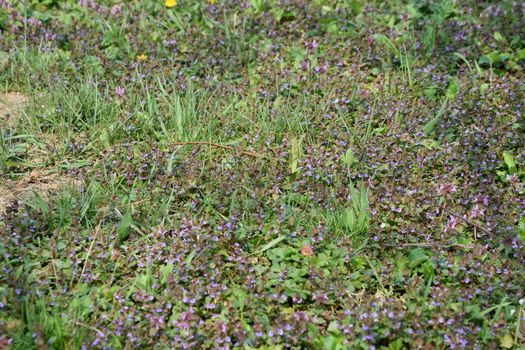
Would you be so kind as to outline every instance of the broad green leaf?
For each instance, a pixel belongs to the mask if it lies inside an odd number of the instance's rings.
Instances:
[[[353,14],[356,15],[360,14],[362,9],[363,5],[362,1],[357,0],[353,0],[350,2],[350,6]]]
[[[262,248],[255,252],[250,255],[252,255],[259,254],[269,249],[270,249],[285,239],[287,237],[284,235],[282,235],[271,241],[262,247]]]
[[[499,341],[501,348],[507,349],[511,349],[514,345],[514,341],[512,337],[509,333],[506,333],[504,336],[500,337],[499,336]]]
[[[502,57],[501,55],[498,51],[494,51],[488,54],[480,56],[479,63],[481,64],[490,65],[494,65],[499,63],[502,61]]]
[[[505,163],[506,164],[509,171],[509,174],[512,175],[516,173],[517,171],[516,163],[515,163],[513,155],[509,152],[505,151],[504,150],[503,155]]]
[[[352,149],[348,149],[345,154],[341,159],[342,163],[350,167],[354,166],[357,162],[358,162],[353,153]]]
[[[196,254],[196,250],[194,248],[186,258],[185,261],[186,266],[189,267],[194,258]]]
[[[127,239],[130,233],[130,228],[132,224],[133,220],[132,219],[131,213],[128,211],[121,217],[121,221],[118,230],[118,238],[120,242],[121,242]]]
[[[416,267],[420,265],[429,259],[430,257],[425,249],[420,248],[416,248],[411,250],[408,257],[409,263],[410,268]]]
[[[525,49],[523,49],[519,50],[516,54],[516,59],[519,60],[525,60]]]
[[[294,174],[299,171],[298,168],[298,161],[302,155],[302,142],[304,135],[299,138],[293,138],[291,142],[291,152],[290,167],[292,174]]]
[[[452,79],[449,83],[449,84],[446,91],[446,97],[451,100],[454,100],[456,97],[459,90],[459,88],[456,80],[454,79]]]
[[[399,350],[403,349],[403,338],[399,338],[389,344],[388,346],[388,350]]]
[[[424,134],[427,136],[431,135],[435,129],[440,120],[440,116],[436,116],[427,123],[424,128]]]
[[[163,265],[160,267],[161,279],[161,283],[165,283],[170,273],[172,273],[174,266],[172,263],[168,263],[168,264]]]
[[[493,35],[494,39],[498,42],[501,42],[505,40],[501,33],[496,31],[496,33],[495,31]]]
[[[443,100],[443,102],[435,117],[428,122],[425,126],[423,131],[426,136],[428,136],[432,134],[440,120],[441,117],[445,111],[448,103],[449,98],[448,97]]]

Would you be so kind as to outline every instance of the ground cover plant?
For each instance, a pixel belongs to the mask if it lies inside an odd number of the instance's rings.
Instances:
[[[106,0],[0,0],[0,349],[525,349],[525,76],[525,1],[353,0],[177,0],[110,1]]]

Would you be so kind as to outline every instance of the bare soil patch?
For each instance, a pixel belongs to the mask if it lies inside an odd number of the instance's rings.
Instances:
[[[16,117],[22,113],[23,109],[28,103],[28,98],[23,94],[15,92],[10,92],[8,93],[0,93],[0,126],[5,126],[13,123],[16,121]]]
[[[58,191],[59,189],[69,185],[77,185],[76,181],[70,177],[59,173],[50,169],[39,168],[31,171],[31,172],[22,176],[12,179],[0,176],[0,214],[4,213],[6,208],[13,203],[14,200],[22,201],[31,196],[34,192],[39,193],[42,197],[47,198]],[[23,94],[15,92],[0,93],[0,128],[8,126],[13,126],[18,122],[22,112],[28,102],[28,98]],[[39,162],[38,155],[32,154],[30,162],[34,164]]]
[[[56,173],[46,173],[41,170],[33,170],[28,174],[14,180],[0,178],[0,213],[3,213],[7,207],[12,204],[14,200],[22,201],[31,196],[34,192],[39,193],[42,197],[46,199],[50,197],[59,190],[67,186],[76,186],[79,184],[75,180],[68,176]]]

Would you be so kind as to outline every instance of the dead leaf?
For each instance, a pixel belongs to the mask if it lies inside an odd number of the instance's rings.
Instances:
[[[311,256],[315,253],[310,245],[304,245],[301,249],[301,255],[306,256]]]

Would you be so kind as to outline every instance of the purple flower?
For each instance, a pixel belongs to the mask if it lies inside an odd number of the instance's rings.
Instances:
[[[305,45],[307,49],[313,50],[317,48],[318,47],[318,43],[315,39],[310,42],[307,42]]]
[[[116,16],[120,14],[122,9],[122,6],[120,4],[116,4],[110,9],[110,13],[112,16]]]
[[[328,69],[328,65],[327,64],[324,64],[320,65],[316,67],[315,68],[315,72],[318,73],[326,73]]]
[[[117,86],[115,89],[115,93],[119,98],[123,97],[126,92],[125,88],[121,87],[122,86]]]
[[[438,187],[438,193],[439,195],[448,194],[454,194],[457,190],[457,186],[453,183],[448,183],[444,184],[440,184]]]
[[[306,61],[301,62],[299,66],[300,69],[304,71],[309,71],[310,69],[311,64],[309,60],[304,60]]]
[[[41,21],[40,21],[33,17],[30,17],[28,21],[27,22],[29,25],[34,26],[36,27],[41,25]]]
[[[472,209],[470,212],[470,218],[474,218],[483,217],[484,215],[484,211],[477,203]]]
[[[445,227],[445,232],[451,229],[454,229],[457,225],[459,223],[456,217],[453,216],[449,216],[447,223]]]

